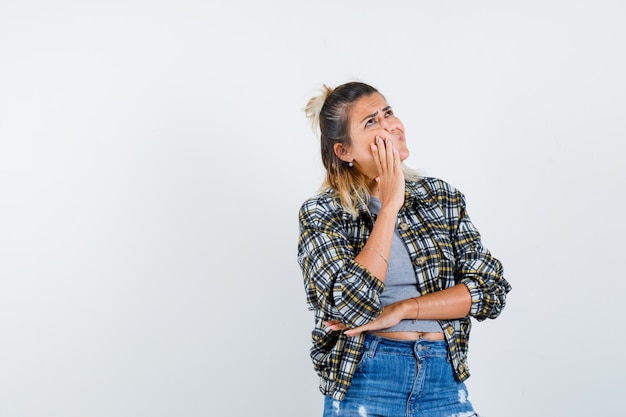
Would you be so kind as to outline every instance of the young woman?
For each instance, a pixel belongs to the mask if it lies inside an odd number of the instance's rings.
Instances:
[[[303,272],[307,304],[315,316],[311,353],[314,367],[320,378],[320,390],[325,396],[324,416],[476,416],[463,381],[470,376],[466,361],[472,316],[478,320],[497,317],[503,309],[510,286],[503,277],[501,263],[482,246],[479,233],[468,218],[463,194],[442,180],[418,176],[402,164],[409,154],[403,125],[383,96],[373,86],[352,81],[332,89],[325,86],[322,95],[311,98],[306,107],[307,115],[320,130],[322,160],[327,172],[321,192],[304,202],[299,212],[300,234],[298,245],[298,260]]]

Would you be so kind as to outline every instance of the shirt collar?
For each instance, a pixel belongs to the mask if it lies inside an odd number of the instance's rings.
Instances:
[[[433,197],[425,187],[422,181],[419,180],[415,181],[405,181],[405,192],[407,195],[407,201],[412,202],[416,202],[422,204],[431,204],[433,201]]]

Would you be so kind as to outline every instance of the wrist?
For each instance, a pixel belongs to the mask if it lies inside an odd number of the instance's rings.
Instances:
[[[417,297],[413,297],[410,299],[414,302],[414,306],[415,312],[413,320],[418,320],[420,315],[420,305]]]
[[[395,224],[396,221],[398,216],[399,210],[399,208],[397,209],[387,206],[382,206],[377,215],[377,222],[381,221],[381,220],[385,221],[389,221],[391,223]]]
[[[403,319],[411,320],[415,320],[417,316],[416,311],[417,310],[416,305],[416,299],[414,298],[409,298],[405,300],[403,300]]]

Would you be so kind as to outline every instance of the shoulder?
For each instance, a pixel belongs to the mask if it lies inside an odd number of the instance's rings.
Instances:
[[[306,223],[319,222],[326,222],[331,218],[339,218],[343,217],[344,213],[343,207],[340,203],[333,190],[325,190],[309,198],[302,203],[299,212],[299,216],[302,222]]]
[[[308,211],[321,209],[326,210],[331,210],[340,209],[341,207],[338,200],[335,196],[334,190],[328,190],[322,191],[312,196],[307,199],[301,204],[300,211]]]

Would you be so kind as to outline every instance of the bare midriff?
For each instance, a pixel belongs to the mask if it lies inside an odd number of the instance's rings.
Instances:
[[[444,340],[444,335],[440,332],[409,332],[405,331],[395,332],[379,332],[370,332],[370,334],[385,338],[399,340],[415,341],[416,340],[430,340],[435,341],[440,340]]]

